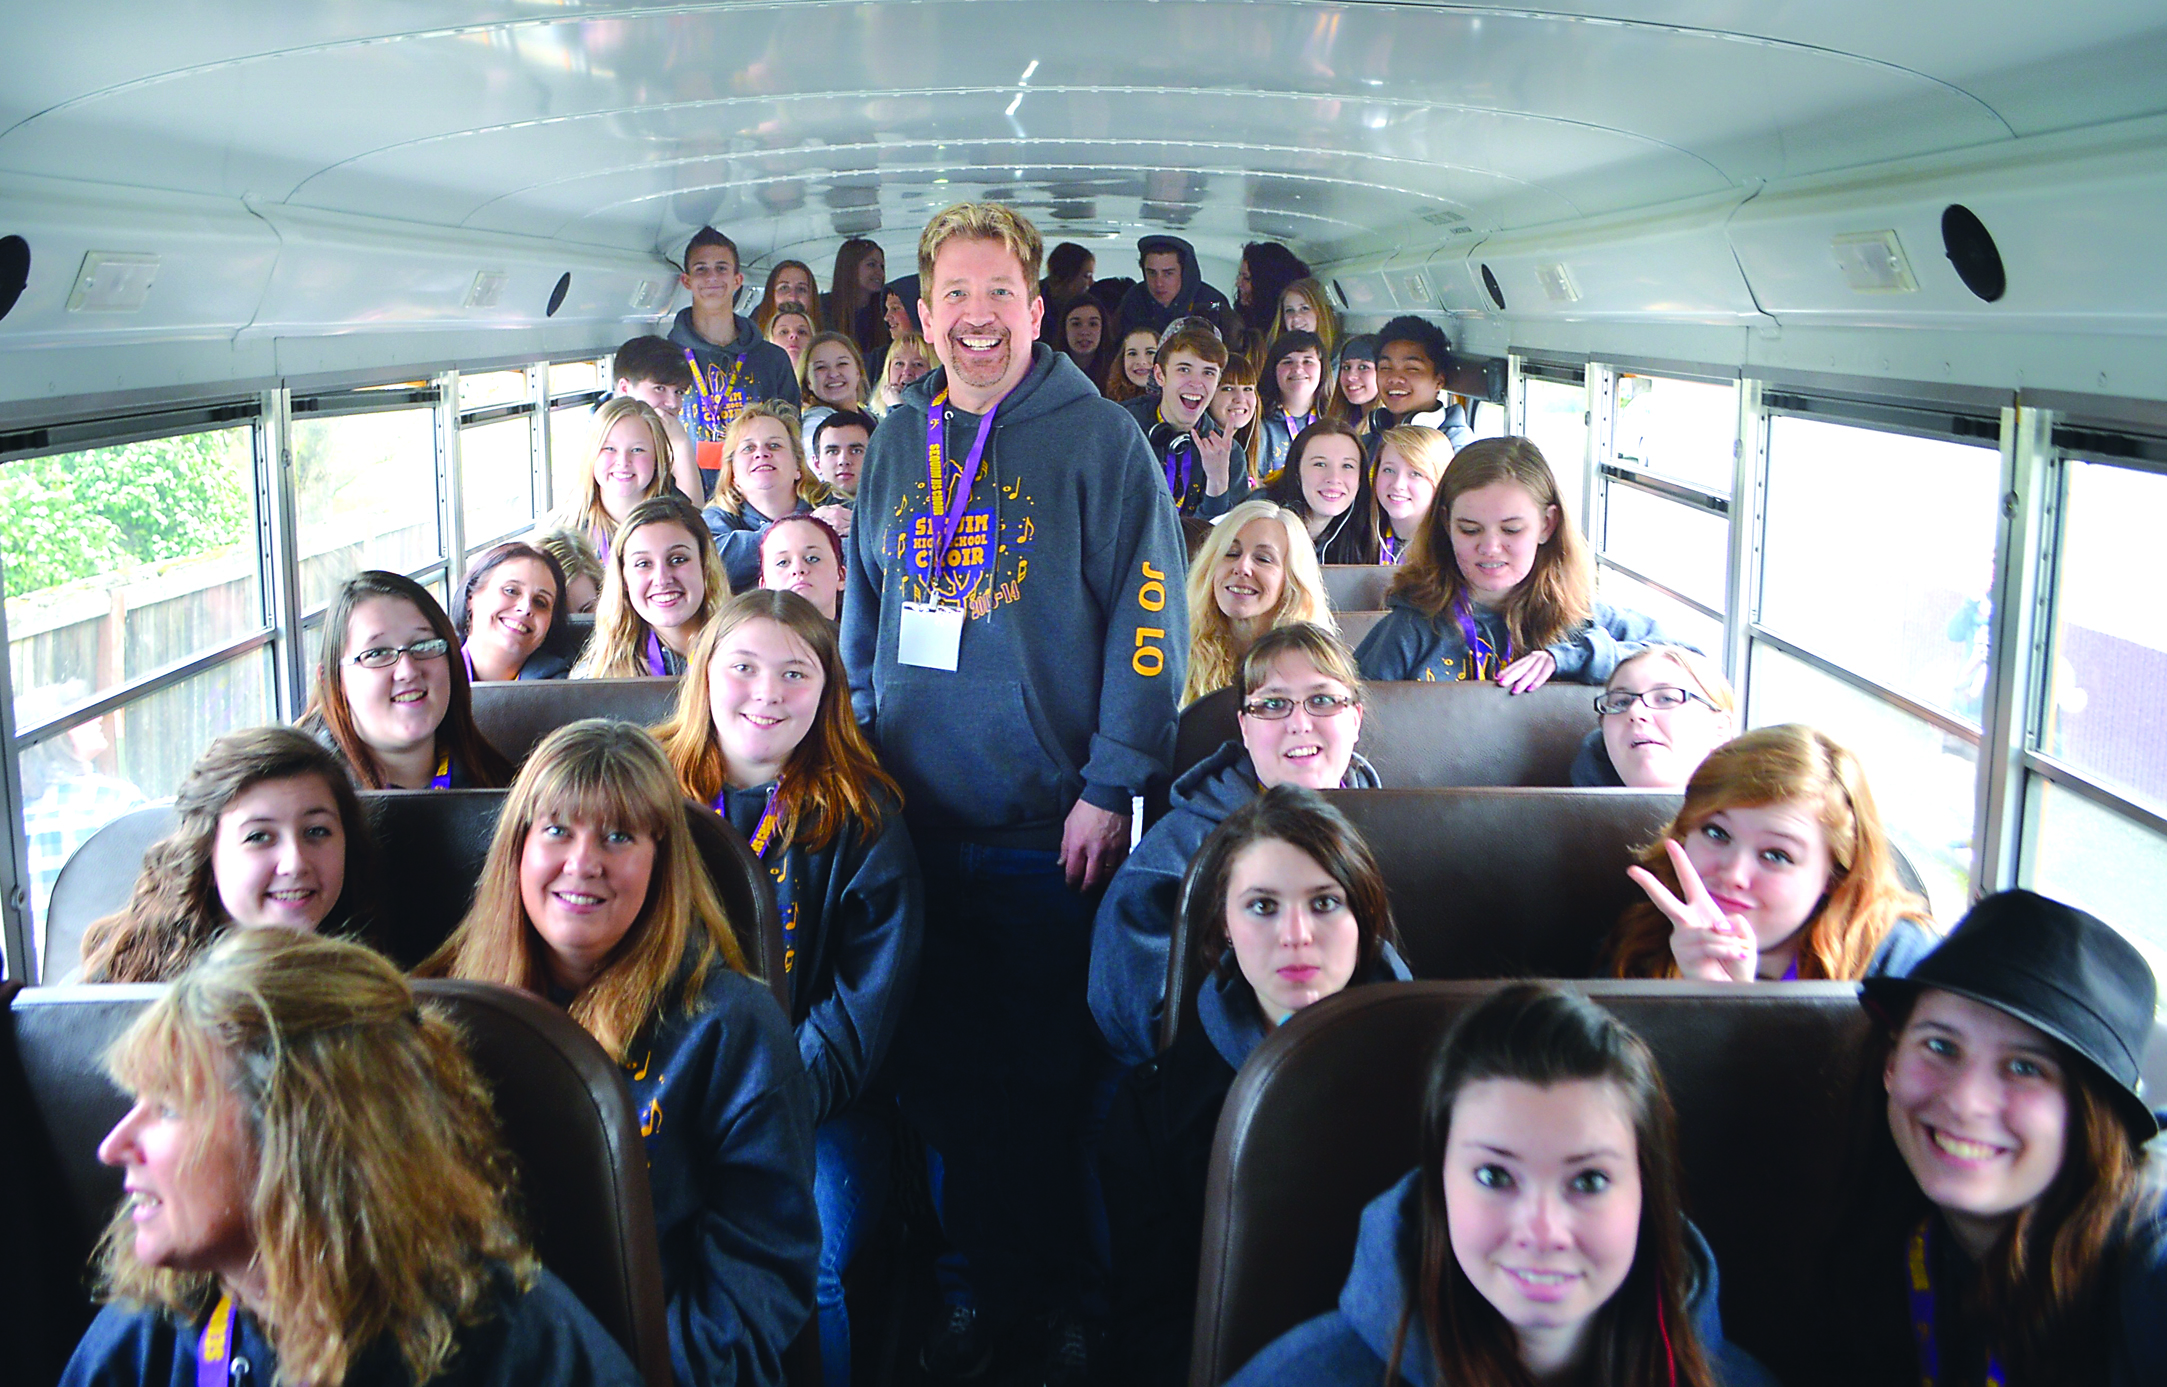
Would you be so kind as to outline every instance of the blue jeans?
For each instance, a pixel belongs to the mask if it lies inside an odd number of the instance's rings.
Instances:
[[[1082,1143],[1087,1063],[1094,1035],[1085,1000],[1091,926],[1099,894],[1071,891],[1052,851],[981,846],[927,834],[917,841],[926,889],[926,930],[916,998],[897,1041],[895,1070],[902,1109],[936,1158],[935,1206],[953,1253],[939,1268],[943,1293],[951,1303],[975,1303],[997,1327],[1022,1314],[1074,1308],[1085,1254],[1085,1165]]]
[[[851,1341],[843,1278],[866,1234],[879,1223],[882,1200],[889,1182],[890,1133],[879,1117],[854,1105],[817,1127],[815,1134],[816,1156],[815,1195],[822,1235],[816,1290],[823,1381],[826,1387],[851,1387]]]

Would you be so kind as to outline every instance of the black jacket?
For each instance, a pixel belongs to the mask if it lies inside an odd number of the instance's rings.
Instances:
[[[1115,342],[1133,330],[1146,327],[1161,335],[1177,318],[1198,313],[1217,318],[1217,310],[1227,308],[1229,300],[1221,291],[1203,282],[1193,246],[1183,238],[1167,235],[1147,235],[1138,241],[1139,256],[1170,251],[1179,255],[1183,284],[1169,304],[1160,306],[1141,279],[1124,295],[1116,315]]]

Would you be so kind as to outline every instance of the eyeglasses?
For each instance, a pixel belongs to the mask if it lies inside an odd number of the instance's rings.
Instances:
[[[1716,711],[1718,706],[1702,694],[1672,686],[1657,686],[1644,691],[1610,690],[1594,698],[1593,705],[1598,713],[1606,716],[1623,714],[1629,711],[1636,701],[1644,702],[1650,710],[1668,710],[1683,706],[1688,702],[1698,702]]]
[[[1333,717],[1359,701],[1352,695],[1318,692],[1298,700],[1281,696],[1272,696],[1245,702],[1241,706],[1241,711],[1249,716],[1265,720],[1284,720],[1291,716],[1298,703],[1313,717]]]
[[[350,657],[351,663],[365,668],[376,669],[388,668],[396,663],[402,655],[410,655],[417,661],[430,661],[446,658],[452,643],[442,638],[433,637],[402,646],[368,648]]]

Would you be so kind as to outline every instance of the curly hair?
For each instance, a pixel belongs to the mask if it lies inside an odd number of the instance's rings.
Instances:
[[[268,726],[233,732],[212,741],[179,787],[175,804],[179,827],[147,850],[128,907],[88,925],[82,943],[84,981],[108,983],[166,982],[230,930],[232,922],[219,896],[213,865],[213,848],[220,818],[236,798],[260,783],[315,776],[327,786],[339,812],[346,845],[344,885],[319,929],[355,928],[365,915],[375,871],[373,838],[346,771],[335,752],[295,727]]]
[[[156,1100],[207,1123],[233,1111],[253,1157],[245,1215],[263,1285],[263,1301],[250,1307],[278,1355],[280,1382],[334,1387],[367,1347],[388,1339],[414,1382],[432,1381],[451,1361],[457,1329],[487,1317],[497,1265],[508,1266],[517,1285],[531,1287],[539,1268],[516,1216],[517,1171],[500,1138],[488,1092],[450,1021],[420,1004],[394,966],[365,947],[290,930],[237,931],[208,952],[137,1019],[105,1057],[112,1078],[140,1101]],[[136,1258],[130,1201],[122,1201],[104,1235],[97,1258],[101,1297],[160,1307],[191,1321],[207,1311],[219,1290],[214,1273],[147,1266]]]

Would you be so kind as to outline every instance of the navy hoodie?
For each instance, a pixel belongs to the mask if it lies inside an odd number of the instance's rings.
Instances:
[[[879,1067],[913,985],[923,929],[923,892],[918,862],[898,804],[883,795],[881,831],[869,840],[854,819],[817,852],[796,844],[763,858],[786,929],[786,959],[799,1052],[812,1088],[814,1124],[828,1121],[855,1100]],[[725,817],[750,840],[764,812],[769,786],[725,791]]]
[[[1217,320],[1216,310],[1227,308],[1229,300],[1220,290],[1203,282],[1194,248],[1184,238],[1168,235],[1146,235],[1138,241],[1139,260],[1146,255],[1170,251],[1178,254],[1183,282],[1171,302],[1162,306],[1151,296],[1145,282],[1140,278],[1124,295],[1117,311],[1114,339],[1117,343],[1132,330],[1147,327],[1159,335],[1178,318],[1191,314],[1204,314]]]
[[[718,551],[719,558],[733,595],[760,587],[760,550],[766,531],[775,521],[747,501],[739,511],[729,510],[718,502],[703,508],[702,517]],[[791,514],[809,514],[813,508],[801,499]]]
[[[796,407],[802,395],[787,351],[762,337],[751,319],[741,314],[734,315],[736,337],[729,343],[714,343],[697,332],[692,325],[692,308],[678,311],[667,340],[691,352],[701,389],[685,392],[680,417],[692,442],[719,442],[736,415],[725,403],[734,389],[741,406],[778,398]],[[717,402],[713,427],[702,420],[701,393]],[[702,469],[711,490],[714,472]]]
[[[1232,1081],[1250,1054],[1269,1035],[1248,982],[1231,969],[1226,982],[1208,976],[1197,993],[1198,1026],[1184,1029],[1168,1052],[1131,1071],[1117,1090],[1100,1147],[1100,1176],[1106,1199],[1112,1255],[1110,1344],[1115,1382],[1179,1387],[1187,1382],[1203,1224],[1206,1179],[1220,1113]],[[1386,944],[1378,962],[1354,978],[1350,985],[1407,980],[1411,974],[1397,952]]]
[[[1190,431],[1163,419],[1159,411],[1162,396],[1150,395],[1121,402],[1143,430],[1154,457],[1160,460],[1162,470],[1172,468],[1175,479],[1168,488],[1182,515],[1213,520],[1249,498],[1251,491],[1246,453],[1237,441],[1232,447],[1229,463],[1229,484],[1227,490],[1218,496],[1207,496],[1207,480]],[[1208,412],[1198,418],[1197,430],[1207,436],[1221,431]],[[1187,485],[1176,495],[1171,488],[1178,484],[1186,461]]]
[[[1415,1218],[1415,1172],[1411,1172],[1365,1207],[1352,1267],[1335,1310],[1298,1325],[1262,1350],[1229,1381],[1229,1387],[1378,1387],[1408,1296],[1398,1253],[1404,1219]],[[1774,1378],[1753,1358],[1724,1340],[1718,1305],[1718,1282],[1715,1258],[1697,1229],[1688,1221],[1684,1239],[1696,1274],[1687,1305],[1704,1353],[1717,1381],[1727,1387],[1774,1387]],[[1419,1323],[1410,1326],[1401,1355],[1399,1380],[1422,1387],[1442,1387]]]
[[[1232,738],[1173,783],[1169,812],[1149,828],[1110,881],[1094,921],[1088,988],[1089,1005],[1108,1048],[1125,1068],[1148,1062],[1157,1051],[1157,1027],[1165,990],[1172,931],[1183,877],[1205,840],[1229,815],[1259,793],[1261,786],[1249,753],[1241,741]],[[1356,753],[1342,782],[1342,788],[1378,788],[1375,768]]]
[[[1609,754],[1602,730],[1599,726],[1583,739],[1569,772],[1569,783],[1575,787],[1621,787],[1625,784]]]
[[[661,1257],[671,1363],[677,1386],[783,1383],[782,1354],[811,1316],[821,1234],[813,1194],[813,1099],[791,1028],[766,985],[715,961],[695,1011],[671,1005],[629,1052],[627,1078],[644,1137]]]
[[[1387,612],[1356,650],[1358,666],[1365,680],[1447,682],[1479,676],[1470,667],[1469,646],[1450,608],[1432,619],[1397,596],[1387,597]],[[1679,643],[1664,636],[1656,622],[1643,614],[1594,602],[1591,621],[1547,648],[1556,662],[1556,681],[1602,685],[1623,659],[1650,644]],[[1473,603],[1470,608],[1482,636],[1500,653],[1509,648],[1503,613]],[[1515,660],[1526,652],[1513,647],[1509,655]],[[1495,678],[1495,669],[1483,672],[1479,677]]]
[[[643,1387],[643,1381],[624,1350],[565,1285],[545,1268],[529,1291],[519,1290],[508,1269],[499,1267],[487,1317],[456,1329],[452,1362],[428,1387]],[[104,1307],[79,1343],[60,1381],[63,1387],[198,1387],[198,1348],[208,1315],[184,1326],[166,1311],[114,1303]],[[244,1311],[236,1311],[227,1380],[235,1387],[273,1387],[279,1373],[276,1356],[257,1323]],[[412,1380],[393,1343],[386,1338],[358,1354],[342,1387],[408,1387]]]
[[[1183,592],[1187,549],[1161,473],[1133,420],[1099,394],[1073,362],[1039,343],[1029,372],[999,408],[943,582],[966,611],[956,672],[904,665],[897,657],[903,603],[925,601],[924,566],[931,543],[912,549],[913,533],[928,524],[927,408],[947,381],[942,368],[911,384],[881,422],[868,449],[856,504],[841,641],[857,715],[875,731],[886,767],[900,782],[914,832],[949,834],[992,845],[1054,849],[1075,799],[1122,814],[1170,760],[1189,640]],[[949,409],[946,464],[957,472],[979,427],[979,416]]]

